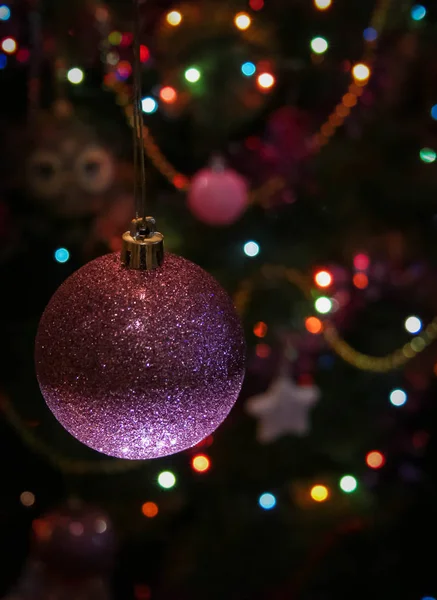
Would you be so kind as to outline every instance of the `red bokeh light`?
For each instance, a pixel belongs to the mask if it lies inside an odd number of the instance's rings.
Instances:
[[[369,282],[368,278],[366,274],[359,272],[361,273],[356,273],[353,278],[353,284],[359,289],[363,289],[367,288]]]
[[[355,256],[353,261],[355,269],[361,271],[363,271],[367,270],[370,264],[370,260],[368,256],[365,254],[360,253]]]

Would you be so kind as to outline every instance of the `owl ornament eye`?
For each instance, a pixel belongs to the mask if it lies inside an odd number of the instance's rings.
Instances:
[[[56,196],[61,192],[63,184],[62,165],[61,161],[54,153],[43,151],[36,151],[29,159],[27,165],[27,182],[28,186],[34,195],[43,199],[50,199]]]
[[[102,148],[98,147],[88,147],[81,153],[76,162],[75,171],[78,183],[82,189],[90,193],[100,193],[105,191],[110,187],[113,182],[114,174],[114,163],[110,154]]]

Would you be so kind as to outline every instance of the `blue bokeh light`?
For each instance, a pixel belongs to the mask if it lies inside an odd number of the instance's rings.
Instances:
[[[431,117],[436,120],[437,120],[437,104],[435,104],[431,109]]]
[[[372,27],[367,27],[363,32],[363,37],[366,41],[371,42],[376,40],[378,36],[378,33],[376,29]]]
[[[65,248],[59,248],[54,252],[55,260],[59,263],[65,263],[69,260],[70,256],[70,255],[69,251]]]
[[[0,69],[4,69],[6,67],[7,63],[7,58],[5,54],[1,53],[0,54]]]
[[[424,596],[426,597],[422,597],[421,600],[436,600],[436,598],[434,597],[428,596]]]
[[[274,508],[276,504],[276,499],[274,495],[270,493],[263,493],[259,498],[258,502],[259,502],[260,507],[264,509],[265,510],[270,510]]]
[[[158,104],[155,99],[149,96],[142,99],[142,111],[148,114],[152,114],[156,112],[158,108]]]
[[[422,20],[426,15],[426,9],[423,5],[417,4],[412,7],[411,12],[411,16],[413,20],[418,21]]]
[[[255,242],[254,241],[250,241],[244,244],[244,252],[247,256],[252,257],[256,257],[259,253],[260,249],[259,245]]]
[[[9,7],[6,5],[0,5],[0,21],[5,21],[9,20],[11,16],[11,12]]]
[[[244,63],[241,67],[242,74],[248,77],[253,76],[256,72],[256,68],[255,64],[249,61]]]

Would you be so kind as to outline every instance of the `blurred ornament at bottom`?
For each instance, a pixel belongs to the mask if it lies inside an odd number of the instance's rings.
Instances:
[[[106,514],[96,508],[87,506],[78,501],[71,501],[68,505],[35,520],[32,526],[33,531],[30,555],[18,582],[10,594],[3,600],[110,600],[112,596],[110,592],[109,579],[115,552],[115,538],[111,522]]]

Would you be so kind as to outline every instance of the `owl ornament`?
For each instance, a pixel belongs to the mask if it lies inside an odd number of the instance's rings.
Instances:
[[[80,243],[84,249],[84,254],[92,253],[92,248],[103,243],[113,250],[119,249],[112,246],[113,240],[119,239],[131,214],[133,201],[131,192],[133,179],[132,169],[130,165],[119,160],[104,143],[93,129],[71,114],[59,114],[55,111],[41,116],[35,125],[30,143],[30,149],[26,163],[26,175],[25,180],[27,196],[37,212],[45,218],[56,220],[72,226],[65,228],[72,243]],[[86,235],[83,229],[86,224]]]

